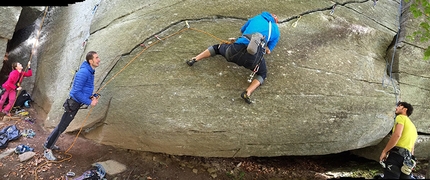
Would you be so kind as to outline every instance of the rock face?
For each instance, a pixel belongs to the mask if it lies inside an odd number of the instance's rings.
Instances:
[[[123,148],[172,154],[214,157],[278,156],[287,155],[323,155],[368,147],[380,151],[375,146],[388,134],[393,124],[395,102],[399,100],[409,101],[417,108],[412,117],[420,132],[429,133],[429,124],[424,117],[429,108],[427,101],[429,69],[428,61],[421,61],[424,45],[402,39],[400,45],[395,43],[398,26],[399,1],[379,1],[375,7],[372,1],[355,2],[341,1],[334,7],[332,1],[313,0],[287,3],[252,1],[239,3],[226,0],[206,2],[194,0],[188,1],[108,1],[87,0],[67,7],[57,7],[50,9],[42,34],[44,40],[39,49],[36,78],[34,82],[33,98],[39,111],[46,113],[45,127],[50,130],[57,125],[62,114],[62,105],[68,95],[75,72],[83,61],[86,53],[91,50],[97,51],[101,59],[101,65],[96,70],[96,91],[102,95],[96,107],[81,110],[66,131],[74,131],[84,128],[85,136],[98,142]],[[250,71],[227,62],[220,56],[211,57],[190,67],[184,62],[210,46],[228,38],[240,36],[240,27],[251,17],[264,11],[269,11],[278,15],[281,38],[273,53],[266,56],[269,73],[264,85],[257,89],[252,96],[256,103],[249,105],[242,101],[240,94],[248,85],[247,81]],[[425,157],[428,152],[423,149],[415,153]],[[418,147],[423,147],[428,143],[423,139]],[[394,49],[396,54],[395,61],[391,62]],[[411,22],[403,25],[407,29]]]
[[[19,20],[19,16],[21,12],[22,8],[20,7],[0,7],[0,30],[1,28],[0,35],[0,52],[6,52],[8,40],[11,39],[15,30],[15,26]],[[2,56],[5,54],[3,53],[0,55]]]
[[[37,19],[44,10],[44,7],[29,7],[0,7],[0,22],[1,26],[0,35],[0,54],[3,58],[5,51],[9,51],[9,61],[5,61],[1,64],[0,77],[0,84],[2,84],[6,81],[9,74],[11,70],[11,66],[12,62],[17,61],[22,64],[26,65],[30,58],[31,49],[34,45],[26,42],[33,42],[35,36],[36,36],[34,32],[36,24],[35,24]],[[26,85],[25,86],[27,90],[31,91],[34,83],[34,78],[32,77],[30,81],[24,81],[22,85]],[[34,63],[32,67],[37,67],[37,63]],[[36,53],[33,54],[36,56]],[[12,41],[10,40],[15,39]]]

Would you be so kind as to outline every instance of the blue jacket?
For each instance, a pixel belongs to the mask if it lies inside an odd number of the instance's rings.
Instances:
[[[252,34],[256,32],[260,33],[266,38],[267,46],[272,52],[278,42],[280,37],[280,32],[277,25],[275,20],[269,12],[263,11],[262,13],[249,19],[242,27],[241,30],[242,35],[247,34]],[[242,37],[238,38],[236,42],[235,43],[248,45],[250,41],[246,38],[242,36]],[[267,39],[269,34],[269,21],[271,22],[271,26],[272,26],[270,39]]]
[[[91,103],[91,99],[89,98],[93,95],[94,85],[94,75],[95,71],[87,61],[84,61],[80,67],[80,68],[76,74],[74,80],[70,94],[71,97],[78,102],[86,105],[90,105]]]

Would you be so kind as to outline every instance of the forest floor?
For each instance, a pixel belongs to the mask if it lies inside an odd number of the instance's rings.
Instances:
[[[228,180],[246,180],[250,179],[261,180],[310,179],[356,178],[371,179],[382,172],[382,166],[377,162],[353,155],[347,152],[338,154],[319,156],[294,156],[272,157],[224,158],[213,158],[170,155],[166,154],[120,149],[95,143],[81,136],[77,137],[77,133],[65,133],[60,136],[57,144],[62,150],[54,151],[57,161],[47,161],[43,156],[43,144],[49,134],[41,127],[42,119],[37,119],[37,114],[33,108],[26,109],[27,115],[16,115],[12,118],[4,118],[0,123],[1,129],[10,125],[16,125],[21,131],[30,129],[35,132],[35,137],[21,137],[8,143],[8,147],[0,150],[0,179],[10,180],[19,179],[61,180],[70,179],[75,179],[91,168],[94,163],[112,160],[125,166],[124,171],[113,174],[106,174],[105,178],[109,180],[183,180],[209,180],[213,179]],[[20,162],[18,155],[14,152],[8,154],[20,144],[27,145],[34,149],[35,155],[27,161]],[[428,166],[428,161],[418,161],[417,167],[414,171],[414,175],[418,177],[425,177]],[[77,175],[73,177],[66,177],[67,172],[73,172]],[[30,122],[24,119],[30,117]],[[31,120],[36,120],[33,124]]]

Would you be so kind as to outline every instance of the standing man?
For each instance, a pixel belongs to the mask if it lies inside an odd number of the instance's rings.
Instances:
[[[395,112],[396,115],[395,122],[392,132],[391,138],[383,150],[380,156],[380,161],[385,164],[384,171],[384,179],[410,179],[412,169],[415,165],[413,158],[415,143],[417,139],[418,135],[417,131],[415,126],[409,118],[413,111],[412,105],[406,102],[398,102]]]
[[[79,71],[76,73],[70,94],[70,98],[67,99],[63,105],[64,109],[64,113],[59,123],[56,127],[51,133],[44,144],[45,151],[44,152],[44,157],[51,161],[55,161],[56,159],[54,155],[52,154],[52,150],[59,150],[59,147],[55,145],[56,142],[61,133],[65,131],[75,116],[82,105],[88,105],[95,106],[98,102],[97,96],[93,95],[94,85],[94,79],[95,69],[100,65],[100,60],[98,54],[93,51],[89,51],[86,56],[86,61],[84,61],[80,67]]]
[[[265,80],[267,73],[266,63],[263,54],[270,54],[278,43],[280,37],[280,33],[277,25],[278,19],[276,15],[265,11],[260,14],[250,19],[242,26],[241,30],[242,36],[237,39],[233,44],[218,44],[211,46],[207,49],[199,54],[197,56],[186,62],[191,67],[194,63],[206,58],[217,55],[222,55],[228,61],[256,72],[256,78],[251,81],[251,83],[245,91],[240,95],[248,104],[252,104],[250,97],[254,90],[260,86]],[[265,47],[260,48],[256,54],[251,54],[247,52],[247,47],[250,42],[249,38],[245,37],[245,35],[251,35],[257,32],[264,36],[265,43],[267,42]]]

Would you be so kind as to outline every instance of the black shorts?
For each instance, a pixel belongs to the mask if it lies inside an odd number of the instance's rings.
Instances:
[[[258,52],[256,55],[252,55],[247,52],[247,45],[243,44],[222,44],[218,45],[214,45],[213,47],[216,53],[217,53],[225,57],[227,61],[232,62],[240,66],[242,66],[248,69],[253,70],[260,60],[259,67],[259,68],[256,74],[262,76],[263,79],[265,79],[267,74],[267,69],[264,57],[263,58],[264,52],[264,48],[260,47]]]

